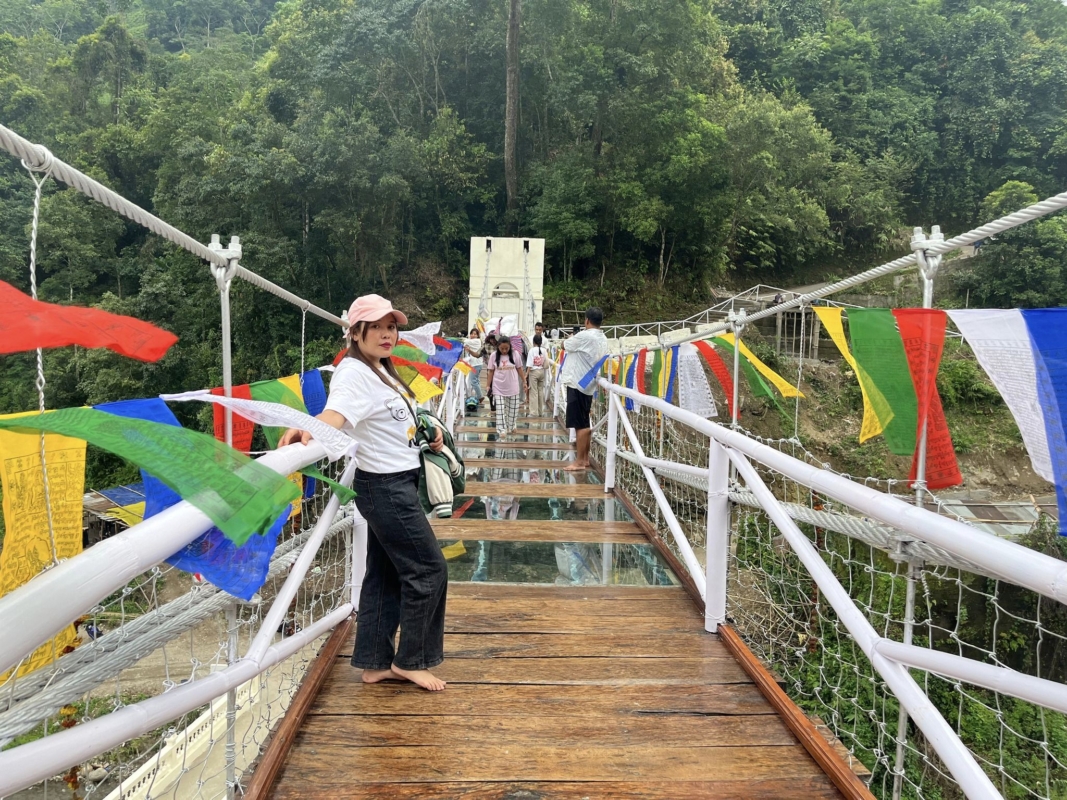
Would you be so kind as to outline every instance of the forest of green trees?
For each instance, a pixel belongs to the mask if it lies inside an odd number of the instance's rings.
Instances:
[[[420,310],[448,317],[462,300],[469,235],[514,233],[547,239],[549,297],[596,295],[610,307],[611,295],[671,293],[700,302],[712,281],[788,283],[835,260],[864,267],[906,251],[908,226],[938,224],[951,233],[1067,188],[1067,6],[1047,0],[495,0],[0,0],[0,121],[203,241],[215,232],[243,237],[246,266],[335,311],[363,290],[390,292],[405,275],[437,275]],[[201,387],[218,381],[218,312],[215,286],[203,265],[82,196],[51,185],[43,201],[40,241],[41,294],[45,300],[96,304],[157,322],[179,333],[183,344],[157,366],[126,362],[110,354],[68,350],[49,353],[50,405],[65,406]],[[1067,219],[1056,216],[991,242],[958,283],[973,305],[1049,305],[1067,302]],[[237,381],[284,374],[299,360],[300,314],[250,286],[235,287]],[[25,289],[32,182],[14,159],[0,157],[0,278]],[[506,45],[509,13],[520,10],[515,198],[505,192]],[[6,359],[0,412],[35,407],[30,360]],[[328,326],[308,322],[320,358],[337,346]]]

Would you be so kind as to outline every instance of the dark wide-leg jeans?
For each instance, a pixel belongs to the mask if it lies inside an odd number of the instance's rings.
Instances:
[[[418,498],[419,469],[399,473],[377,474],[357,470],[354,483],[357,509],[368,522],[367,570],[361,590],[356,639],[351,665],[365,669],[388,669],[393,663],[405,670],[427,669],[442,663],[447,583],[447,563]],[[393,650],[398,625],[400,629],[399,645]]]

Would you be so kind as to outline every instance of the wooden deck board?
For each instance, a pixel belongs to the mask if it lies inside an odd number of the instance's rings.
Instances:
[[[318,697],[313,702],[270,796],[280,800],[340,798],[512,800],[610,798],[652,800],[671,798],[840,798],[840,794],[719,637],[705,632],[703,615],[682,587],[581,586],[451,583],[448,594],[444,663],[434,671],[449,684],[444,692],[427,693],[406,682],[361,683],[360,671],[349,666],[354,636],[344,643]],[[638,523],[500,521],[453,519],[432,522],[439,539],[542,541],[647,542]],[[603,487],[595,484],[525,484],[469,482],[468,495],[603,497]],[[463,448],[570,450],[566,444],[463,442]],[[554,462],[517,459],[487,462],[540,470]]]
[[[534,541],[648,544],[648,539],[634,523],[615,523],[559,522],[535,520],[500,521],[461,518],[434,520],[430,521],[438,539],[450,540],[515,541]]]

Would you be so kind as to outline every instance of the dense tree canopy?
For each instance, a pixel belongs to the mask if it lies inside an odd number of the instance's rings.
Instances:
[[[839,0],[523,0],[518,137],[519,208],[507,216],[504,186],[505,45],[509,3],[504,0],[100,0],[0,0],[0,120],[204,241],[213,232],[243,237],[247,266],[335,310],[364,290],[392,291],[400,278],[426,268],[458,285],[465,277],[468,237],[513,228],[547,238],[549,279],[558,292],[586,278],[618,293],[646,284],[699,299],[710,279],[794,278],[847,251],[863,264],[901,247],[909,224],[964,229],[1010,200],[1051,194],[1067,184],[1067,8],[1055,0]],[[42,295],[48,300],[98,303],[159,322],[178,331],[184,346],[155,367],[125,363],[109,354],[53,353],[63,376],[49,388],[57,405],[206,385],[217,380],[218,313],[214,286],[202,265],[79,195],[50,186],[44,199],[41,232]],[[1064,222],[1056,219],[990,245],[962,286],[974,301],[997,303],[1064,302]],[[238,380],[290,370],[298,356],[299,316],[265,294],[235,287]],[[26,240],[32,185],[15,160],[0,159],[0,278],[26,286]],[[29,363],[11,362],[0,385],[0,411],[30,407]],[[448,291],[427,286],[422,300],[442,313],[453,307]],[[310,338],[323,340],[330,330],[311,324]]]

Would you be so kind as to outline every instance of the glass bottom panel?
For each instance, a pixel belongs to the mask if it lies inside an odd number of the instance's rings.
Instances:
[[[486,482],[495,482],[533,484],[558,484],[562,486],[586,484],[601,485],[601,478],[591,470],[568,472],[561,468],[530,469],[507,467],[468,467],[466,471],[467,480]]]
[[[533,460],[559,461],[564,464],[574,460],[575,455],[574,450],[538,449],[535,443],[528,447],[497,447],[495,442],[479,443],[473,443],[458,441],[457,446],[460,451],[460,456],[465,460],[474,458],[481,459]]]
[[[595,499],[566,497],[566,488],[561,486],[560,497],[539,498],[503,496],[491,497],[468,497],[457,503],[457,508],[464,508],[463,519],[567,521],[608,521],[633,522],[623,505],[613,498]]]
[[[651,545],[533,542],[463,541],[442,541],[448,565],[450,581],[537,584],[568,586],[596,585],[635,586],[674,586],[679,584],[673,573]]]

